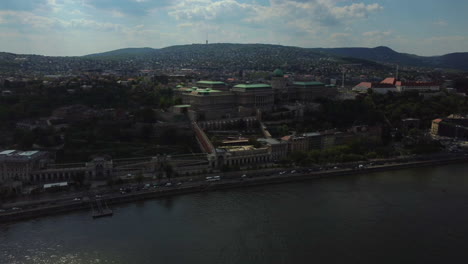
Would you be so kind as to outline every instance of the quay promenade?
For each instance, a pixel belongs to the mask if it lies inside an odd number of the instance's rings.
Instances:
[[[468,155],[462,153],[461,155],[435,159],[379,165],[370,165],[360,168],[332,168],[327,170],[315,171],[305,171],[298,168],[280,168],[265,170],[247,171],[222,174],[220,181],[206,182],[203,177],[194,178],[194,181],[185,181],[178,185],[178,179],[173,179],[174,184],[170,186],[161,186],[154,188],[127,193],[115,192],[102,195],[94,195],[82,196],[77,199],[70,199],[70,198],[54,200],[49,200],[45,203],[35,202],[31,202],[32,207],[27,207],[17,210],[10,210],[0,213],[0,222],[9,222],[35,218],[54,214],[58,214],[70,212],[78,210],[91,210],[93,201],[100,200],[111,206],[117,204],[126,203],[174,195],[179,195],[197,192],[212,191],[226,189],[273,184],[310,180],[319,178],[343,176],[392,170],[396,170],[430,166],[437,166],[456,163],[464,163],[468,161]]]

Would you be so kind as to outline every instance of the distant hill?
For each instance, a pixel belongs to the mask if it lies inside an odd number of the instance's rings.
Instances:
[[[427,57],[404,53],[397,52],[387,47],[381,46],[374,48],[324,48],[314,49],[317,51],[333,54],[346,57],[351,57],[374,61],[384,63],[391,63],[409,66],[424,67],[453,69],[464,70],[468,70],[468,53],[453,53],[441,56],[435,56]]]
[[[248,69],[269,70],[281,67],[291,70],[304,70],[316,67],[321,59],[331,59],[338,62],[342,59],[335,55],[325,54],[309,49],[276,45],[260,44],[240,44],[218,43],[209,45],[203,44],[180,45],[157,49],[144,48],[140,49],[123,49],[102,53],[88,55],[83,58],[90,59],[129,60],[141,62],[145,64],[160,65],[179,67],[209,69]]]
[[[374,70],[381,70],[389,67],[382,64],[389,63],[410,66],[455,69],[468,71],[468,53],[454,53],[441,56],[426,57],[397,52],[387,47],[365,48],[309,48],[264,44],[240,44],[218,43],[207,45],[203,44],[179,45],[159,49],[147,48],[128,48],[76,57],[56,57],[32,55],[21,55],[9,53],[0,53],[0,71],[9,73],[28,72],[37,72],[48,74],[63,72],[90,70],[117,70],[123,72],[128,72],[143,69],[188,68],[220,70],[273,70],[278,67],[288,71],[305,72],[318,71],[324,74],[340,71],[339,64],[358,63],[363,67]]]
[[[438,66],[444,68],[448,68],[459,69],[468,71],[468,53],[464,52],[466,53],[455,53],[447,54],[442,56],[434,57],[429,57],[432,59],[430,59],[433,64],[433,65]]]
[[[145,48],[126,48],[100,53],[91,54],[83,56],[84,57],[92,57],[96,58],[98,57],[102,58],[109,57],[107,58],[118,57],[139,56],[145,56],[153,53],[158,50],[156,49],[151,48],[147,47],[143,47]]]
[[[140,49],[121,49],[113,51],[84,56],[84,58],[93,58],[145,60],[149,62],[168,64],[175,65],[181,67],[241,69],[254,69],[269,70],[281,67],[288,70],[306,70],[314,68],[328,60],[332,63],[348,63],[355,62],[356,58],[344,58],[340,56],[329,53],[325,53],[315,49],[266,44],[243,44],[217,43],[208,45],[204,44],[178,45],[159,49],[142,48]],[[373,62],[360,59],[358,63],[373,67],[383,67]]]

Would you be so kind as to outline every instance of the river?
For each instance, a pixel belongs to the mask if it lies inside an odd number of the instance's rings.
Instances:
[[[465,163],[436,167],[432,167],[321,179],[292,183],[184,195],[116,206],[112,217],[93,220],[89,212],[84,211],[21,222],[0,225],[0,263],[212,263],[417,263],[465,263],[468,256],[468,167]]]

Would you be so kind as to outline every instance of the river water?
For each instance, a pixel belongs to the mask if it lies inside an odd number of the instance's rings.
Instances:
[[[186,195],[145,201],[139,203],[114,206],[114,217],[93,220],[89,212],[79,212],[16,223],[0,225],[0,263],[247,263],[464,263],[468,262],[468,166],[462,164],[437,167],[432,167],[314,180],[303,182]]]

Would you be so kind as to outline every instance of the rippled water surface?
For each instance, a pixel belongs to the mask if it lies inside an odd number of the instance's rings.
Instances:
[[[468,165],[451,165],[447,166],[387,172],[287,184],[193,194],[113,207],[115,213],[113,217],[93,220],[89,212],[81,212],[10,224],[0,225],[0,263],[274,263],[465,263],[468,258]]]

